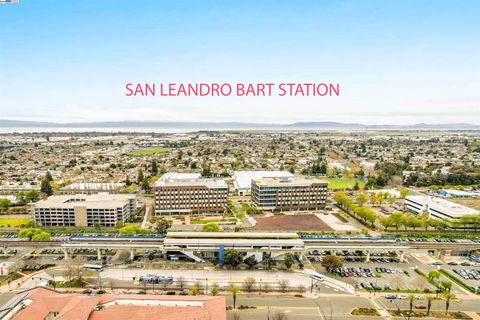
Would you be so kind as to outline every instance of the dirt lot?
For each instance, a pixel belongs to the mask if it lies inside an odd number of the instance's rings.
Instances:
[[[314,215],[299,214],[301,215],[282,215],[267,217],[255,217],[257,224],[251,230],[268,231],[332,231],[332,229],[324,222]]]

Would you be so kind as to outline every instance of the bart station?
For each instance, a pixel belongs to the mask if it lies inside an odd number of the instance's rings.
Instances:
[[[119,250],[128,250],[131,259],[138,253],[154,250],[162,253],[163,258],[175,261],[182,260],[200,262],[211,261],[217,259],[221,260],[224,250],[231,249],[246,253],[246,257],[254,255],[257,261],[262,261],[267,257],[281,260],[282,256],[288,253],[303,258],[305,253],[314,250],[328,250],[334,254],[342,250],[361,251],[365,252],[367,262],[376,252],[389,251],[396,252],[402,263],[409,248],[408,244],[394,239],[378,238],[302,238],[297,233],[275,232],[170,232],[164,237],[143,237],[81,236],[73,237],[67,242],[61,244],[65,259],[76,250],[83,249],[96,250],[98,261],[106,251]]]

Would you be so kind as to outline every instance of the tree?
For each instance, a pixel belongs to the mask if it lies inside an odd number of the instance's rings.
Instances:
[[[436,270],[431,270],[428,275],[428,278],[435,281],[436,280],[441,276],[440,272]]]
[[[379,203],[379,197],[376,193],[372,193],[370,196],[370,201],[372,205],[374,205],[378,203]]]
[[[148,230],[140,228],[138,226],[131,224],[132,225],[128,225],[119,229],[119,233],[123,235],[131,235],[140,234],[144,234],[148,233]]]
[[[431,314],[430,313],[432,303],[435,298],[433,295],[430,294],[426,296],[427,304],[427,315]]]
[[[233,300],[233,307],[235,310],[236,306],[236,303],[237,295],[241,292],[240,289],[233,284],[230,284],[227,290],[232,296]]]
[[[33,241],[49,241],[51,238],[50,234],[46,232],[43,231],[39,233],[33,235],[31,239]]]
[[[343,266],[343,262],[342,261],[338,256],[332,255],[326,255],[323,260],[322,259],[321,265],[329,271],[334,269],[339,268]]]
[[[6,210],[8,207],[12,205],[11,201],[8,199],[4,198],[0,198],[0,210]]]
[[[450,292],[452,287],[452,282],[448,281],[442,281],[440,284],[442,289],[445,291],[446,291]]]
[[[289,285],[289,281],[285,279],[283,279],[279,281],[279,286],[282,292],[285,293]]]
[[[274,313],[272,317],[272,320],[286,320],[288,319],[287,314],[286,312],[284,312],[278,311]]]
[[[250,267],[248,268],[253,269],[257,264],[258,263],[254,255],[253,255],[251,256],[250,256],[244,260],[244,264],[245,263]]]
[[[142,170],[140,169],[138,169],[137,178],[137,184],[141,185],[140,184],[144,181],[144,175]]]
[[[53,179],[50,173],[51,172],[47,172],[46,176],[42,179],[40,189],[40,191],[48,196],[54,195],[53,194],[53,189],[51,184],[53,181]]]
[[[202,230],[204,232],[219,232],[220,230],[220,226],[219,228],[218,224],[213,223],[210,223],[203,225]]]
[[[224,259],[223,257],[224,265],[234,268],[241,264],[243,261],[243,257],[242,253],[233,249],[226,249],[224,253]]]
[[[27,238],[32,241],[46,241],[50,240],[50,234],[38,228],[27,228],[20,230],[18,233],[19,238]]]
[[[172,223],[164,218],[165,217],[155,217],[153,220],[155,224],[155,226],[154,228],[157,233],[161,235],[166,235],[169,228],[171,227]]]
[[[220,290],[220,289],[218,285],[219,284],[215,284],[211,287],[210,291],[210,294],[213,296],[217,296],[219,294]]]
[[[151,190],[150,179],[149,181],[148,177],[146,177],[142,180],[141,184],[141,188],[147,192],[150,192]]]
[[[158,168],[157,163],[155,159],[153,159],[152,162],[151,168],[152,176],[156,176],[158,173]]]
[[[458,300],[458,299],[454,293],[450,292],[444,292],[442,295],[442,297],[445,301],[445,314],[448,314],[448,312],[450,305],[451,302]]]
[[[402,224],[403,213],[398,211],[394,212],[389,216],[389,219],[391,219],[392,227],[393,225],[396,229],[398,232],[398,230]]]
[[[189,290],[189,294],[193,296],[195,296],[199,294],[200,290],[200,288],[196,285],[194,286]]]
[[[176,282],[178,285],[181,291],[183,291],[186,281],[185,280],[183,277],[178,277],[176,280]]]
[[[285,255],[284,264],[287,269],[290,269],[293,264],[294,264],[294,260],[291,254],[287,254]]]
[[[362,193],[360,194],[355,198],[357,199],[355,199],[359,206],[361,206],[361,207],[368,202],[368,196],[366,194]]]
[[[249,277],[244,280],[243,284],[245,291],[250,292],[252,291],[254,286],[255,286],[256,282],[255,278]]]
[[[409,294],[407,298],[409,302],[409,317],[411,316],[414,302],[415,300],[415,295],[411,294]]]

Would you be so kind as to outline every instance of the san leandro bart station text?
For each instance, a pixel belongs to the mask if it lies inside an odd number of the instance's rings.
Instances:
[[[156,96],[163,97],[210,97],[214,96],[223,97],[233,96],[242,97],[255,97],[259,96],[266,97],[270,96],[291,97],[313,97],[336,96],[340,95],[340,83],[241,83],[126,83],[125,88],[125,96],[140,97]]]

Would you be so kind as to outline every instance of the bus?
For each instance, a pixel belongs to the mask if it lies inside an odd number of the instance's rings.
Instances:
[[[81,267],[83,267],[83,269],[94,270],[101,272],[103,271],[103,266],[101,265],[89,264],[85,264]]]

